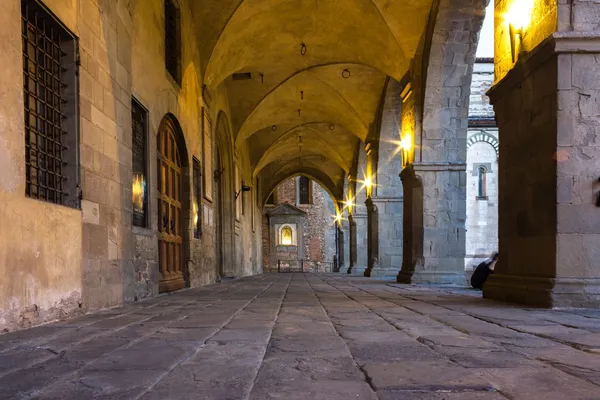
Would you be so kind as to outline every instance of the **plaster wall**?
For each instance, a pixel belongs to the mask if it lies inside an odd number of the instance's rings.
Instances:
[[[37,201],[25,197],[25,154],[23,104],[23,83],[21,37],[21,4],[19,0],[8,0],[0,3],[0,48],[4,56],[0,61],[0,90],[2,94],[0,98],[0,275],[0,331],[23,328],[60,318],[82,313],[82,280],[81,267],[82,251],[81,228],[82,218],[81,211]],[[76,32],[78,28],[73,10],[63,10],[62,14],[68,21],[69,28]]]

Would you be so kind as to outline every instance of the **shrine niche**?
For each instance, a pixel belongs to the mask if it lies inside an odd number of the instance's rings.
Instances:
[[[303,231],[303,225],[307,215],[304,211],[289,204],[282,204],[267,212],[269,220],[270,238],[270,263],[269,265],[276,268],[278,261],[291,262],[295,264],[302,259],[304,254]]]

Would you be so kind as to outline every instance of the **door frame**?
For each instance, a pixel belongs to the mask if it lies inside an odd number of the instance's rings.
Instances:
[[[156,170],[156,193],[155,197],[156,203],[157,235],[157,245],[160,241],[159,235],[161,221],[158,221],[160,203],[159,199],[160,193],[159,183],[161,178],[159,169],[160,149],[158,146],[158,142],[161,132],[169,127],[173,130],[176,144],[180,159],[181,166],[180,183],[181,211],[180,220],[182,243],[180,261],[183,278],[184,282],[184,286],[174,290],[185,288],[190,286],[188,263],[190,259],[190,241],[193,236],[192,229],[192,222],[191,197],[192,195],[190,177],[190,160],[188,154],[182,129],[174,114],[168,113],[162,119],[159,125],[155,138],[156,150],[154,163]],[[160,273],[160,254],[157,248],[157,258],[158,262],[157,281],[159,293],[165,293],[173,290],[165,290],[161,288]]]

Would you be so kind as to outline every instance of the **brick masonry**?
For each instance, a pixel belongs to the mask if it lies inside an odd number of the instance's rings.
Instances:
[[[329,195],[318,183],[311,181],[312,189],[312,204],[297,204],[297,178],[290,178],[279,185],[276,189],[275,194],[276,204],[290,204],[307,213],[304,220],[302,244],[304,248],[301,256],[306,260],[322,262],[332,262],[335,254],[335,228],[333,222],[333,217],[335,213],[333,203]],[[269,255],[274,251],[272,240],[273,236],[269,228],[269,221],[268,216],[264,215],[262,220],[263,230],[262,239],[264,270],[277,267],[271,264]],[[268,204],[265,208],[265,212],[274,207]]]

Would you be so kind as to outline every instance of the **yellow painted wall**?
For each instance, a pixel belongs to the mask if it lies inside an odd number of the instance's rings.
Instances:
[[[512,18],[523,18],[525,22],[523,29],[523,38],[521,48],[524,53],[532,50],[551,34],[557,30],[558,13],[557,0],[496,0],[495,11],[495,74],[496,82],[502,79],[513,66],[509,28],[509,20],[513,14],[517,16]]]

